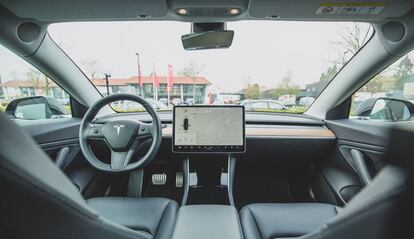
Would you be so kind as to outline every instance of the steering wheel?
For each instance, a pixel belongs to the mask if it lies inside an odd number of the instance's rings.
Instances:
[[[141,97],[129,94],[114,94],[102,98],[93,105],[90,108],[86,113],[81,123],[79,135],[80,147],[87,161],[96,169],[108,172],[121,172],[133,170],[141,167],[148,163],[155,158],[161,143],[162,135],[162,131],[161,122],[156,112],[150,104]],[[102,123],[94,122],[96,115],[102,108],[110,103],[122,100],[129,100],[141,104],[153,119],[151,124],[142,122],[137,120],[123,119],[122,120],[116,119]],[[111,164],[105,163],[97,159],[90,147],[90,140],[102,140],[107,144],[111,152]],[[135,162],[129,163],[143,142],[152,137],[151,145],[145,155]]]

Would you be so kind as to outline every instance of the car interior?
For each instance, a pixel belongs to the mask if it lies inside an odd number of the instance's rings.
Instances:
[[[350,118],[355,93],[388,67],[414,50],[414,1],[406,0],[374,1],[276,0],[200,0],[196,1],[174,0],[40,0],[24,1],[0,0],[0,44],[50,78],[69,95],[70,117],[64,115],[65,108],[56,100],[40,96],[13,99],[0,117],[0,238],[130,238],[157,239],[222,238],[231,239],[322,238],[414,238],[414,230],[410,219],[414,211],[414,146],[414,102],[409,93],[414,97],[414,84],[407,80],[402,89],[405,99],[381,95],[363,103],[363,114]],[[161,110],[143,96],[127,93],[103,94],[65,49],[64,45],[54,40],[50,25],[57,24],[109,23],[120,22],[184,22],[190,33],[181,36],[182,51],[195,52],[221,51],[237,43],[237,32],[226,28],[226,23],[251,21],[253,25],[260,21],[283,22],[352,22],[371,24],[373,34],[343,65],[304,112],[299,114],[280,112],[293,109],[277,101],[264,99],[278,107],[255,112],[248,100],[239,104],[198,104],[195,97],[168,110]],[[142,112],[120,112],[113,103],[127,101],[142,105]],[[32,117],[19,119],[32,104]],[[107,84],[101,88],[107,91],[109,75],[105,75]],[[121,51],[123,42],[114,45]],[[278,34],[289,35],[293,29]],[[259,64],[259,58],[249,64]]]

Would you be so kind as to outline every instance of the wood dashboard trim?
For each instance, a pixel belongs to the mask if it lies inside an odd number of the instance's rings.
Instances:
[[[331,138],[335,139],[336,137],[334,133],[330,130],[324,127],[319,127],[315,128],[309,127],[296,127],[298,128],[290,127],[285,128],[283,127],[246,127],[246,137],[287,137],[310,138]],[[172,126],[168,126],[163,129],[163,137],[172,137]]]

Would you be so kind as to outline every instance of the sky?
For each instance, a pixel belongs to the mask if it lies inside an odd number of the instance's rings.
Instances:
[[[340,35],[345,23],[309,22],[251,21],[232,22],[227,24],[227,29],[235,32],[233,44],[229,49],[221,49],[194,51],[187,51],[182,48],[181,35],[190,33],[190,23],[176,22],[151,22],[100,22],[60,23],[49,26],[49,34],[75,62],[82,67],[80,62],[98,60],[103,71],[111,74],[113,78],[125,78],[137,75],[137,61],[135,53],[139,53],[143,75],[149,75],[154,67],[158,76],[167,75],[167,64],[173,65],[175,74],[191,62],[205,67],[200,75],[205,77],[222,92],[236,92],[250,84],[256,83],[265,88],[271,88],[278,85],[287,72],[291,72],[294,83],[303,88],[306,84],[317,82],[321,73],[325,71],[341,53],[341,49],[331,43],[340,40]],[[28,65],[0,46],[0,74],[3,81],[23,77]]]

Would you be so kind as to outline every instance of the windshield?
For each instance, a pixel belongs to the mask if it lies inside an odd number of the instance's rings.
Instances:
[[[52,24],[49,28],[49,33],[56,42],[75,62],[84,72],[102,95],[117,93],[129,93],[139,95],[148,100],[158,110],[171,110],[174,105],[182,105],[209,104],[213,105],[232,104],[244,105],[247,111],[302,113],[310,106],[320,93],[341,68],[369,39],[373,33],[371,25],[363,23],[245,21],[227,23],[227,29],[235,32],[232,46],[227,49],[220,49],[193,51],[184,50],[181,41],[181,35],[190,33],[190,24],[179,22],[92,22]],[[112,106],[118,111],[128,111],[141,109],[135,103],[120,102]]]

